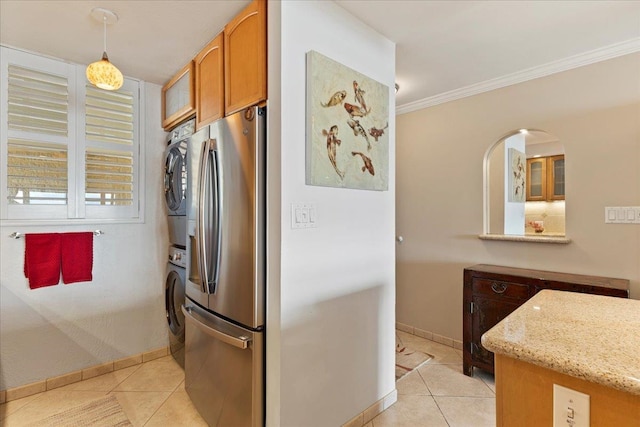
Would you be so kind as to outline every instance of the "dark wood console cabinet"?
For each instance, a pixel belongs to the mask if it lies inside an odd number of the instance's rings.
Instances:
[[[472,376],[474,366],[489,372],[494,373],[494,354],[481,346],[481,336],[501,320],[542,289],[549,289],[628,298],[629,280],[621,279],[526,269],[482,264],[464,268],[463,309],[463,371],[465,375]]]

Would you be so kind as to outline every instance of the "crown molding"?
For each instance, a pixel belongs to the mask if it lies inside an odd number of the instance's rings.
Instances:
[[[572,69],[618,57],[640,51],[640,37],[586,52],[563,59],[527,69],[501,77],[474,84],[426,98],[401,105],[396,107],[396,114],[400,115],[486,92]]]

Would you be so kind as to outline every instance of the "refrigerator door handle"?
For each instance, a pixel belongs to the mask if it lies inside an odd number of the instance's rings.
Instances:
[[[215,293],[215,289],[218,279],[221,237],[220,228],[220,195],[218,158],[215,140],[209,140],[204,145],[201,160],[199,181],[198,206],[198,214],[196,220],[197,236],[196,243],[199,260],[199,264],[202,291],[209,294]],[[211,239],[212,232],[214,233]]]
[[[229,335],[205,324],[205,319],[199,318],[195,318],[196,314],[192,312],[191,308],[183,305],[181,309],[187,321],[191,321],[197,328],[216,339],[240,349],[247,349],[252,338],[245,336],[237,336]]]
[[[197,263],[201,284],[200,282],[201,291],[208,294],[208,279],[206,273],[207,269],[205,263],[206,263],[205,246],[204,240],[205,236],[204,228],[205,217],[204,213],[206,190],[206,170],[208,167],[208,151],[209,139],[203,145],[202,152],[200,158],[200,163],[198,181],[197,203],[196,226],[196,249],[198,262]]]

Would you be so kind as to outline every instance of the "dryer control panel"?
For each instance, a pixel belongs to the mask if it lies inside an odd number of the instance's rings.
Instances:
[[[186,255],[186,251],[187,250],[171,246],[169,249],[169,255],[168,260],[170,263],[183,268],[186,268],[187,257]]]

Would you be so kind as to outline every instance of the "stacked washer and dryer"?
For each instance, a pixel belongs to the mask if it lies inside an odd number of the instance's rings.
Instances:
[[[186,157],[188,140],[195,130],[195,118],[176,127],[169,133],[165,155],[164,180],[164,190],[168,216],[169,246],[167,272],[165,284],[165,298],[166,318],[168,323],[171,353],[178,363],[184,367],[185,320],[181,308],[185,301],[186,267],[187,258],[186,253],[187,225],[186,209],[187,175]]]

